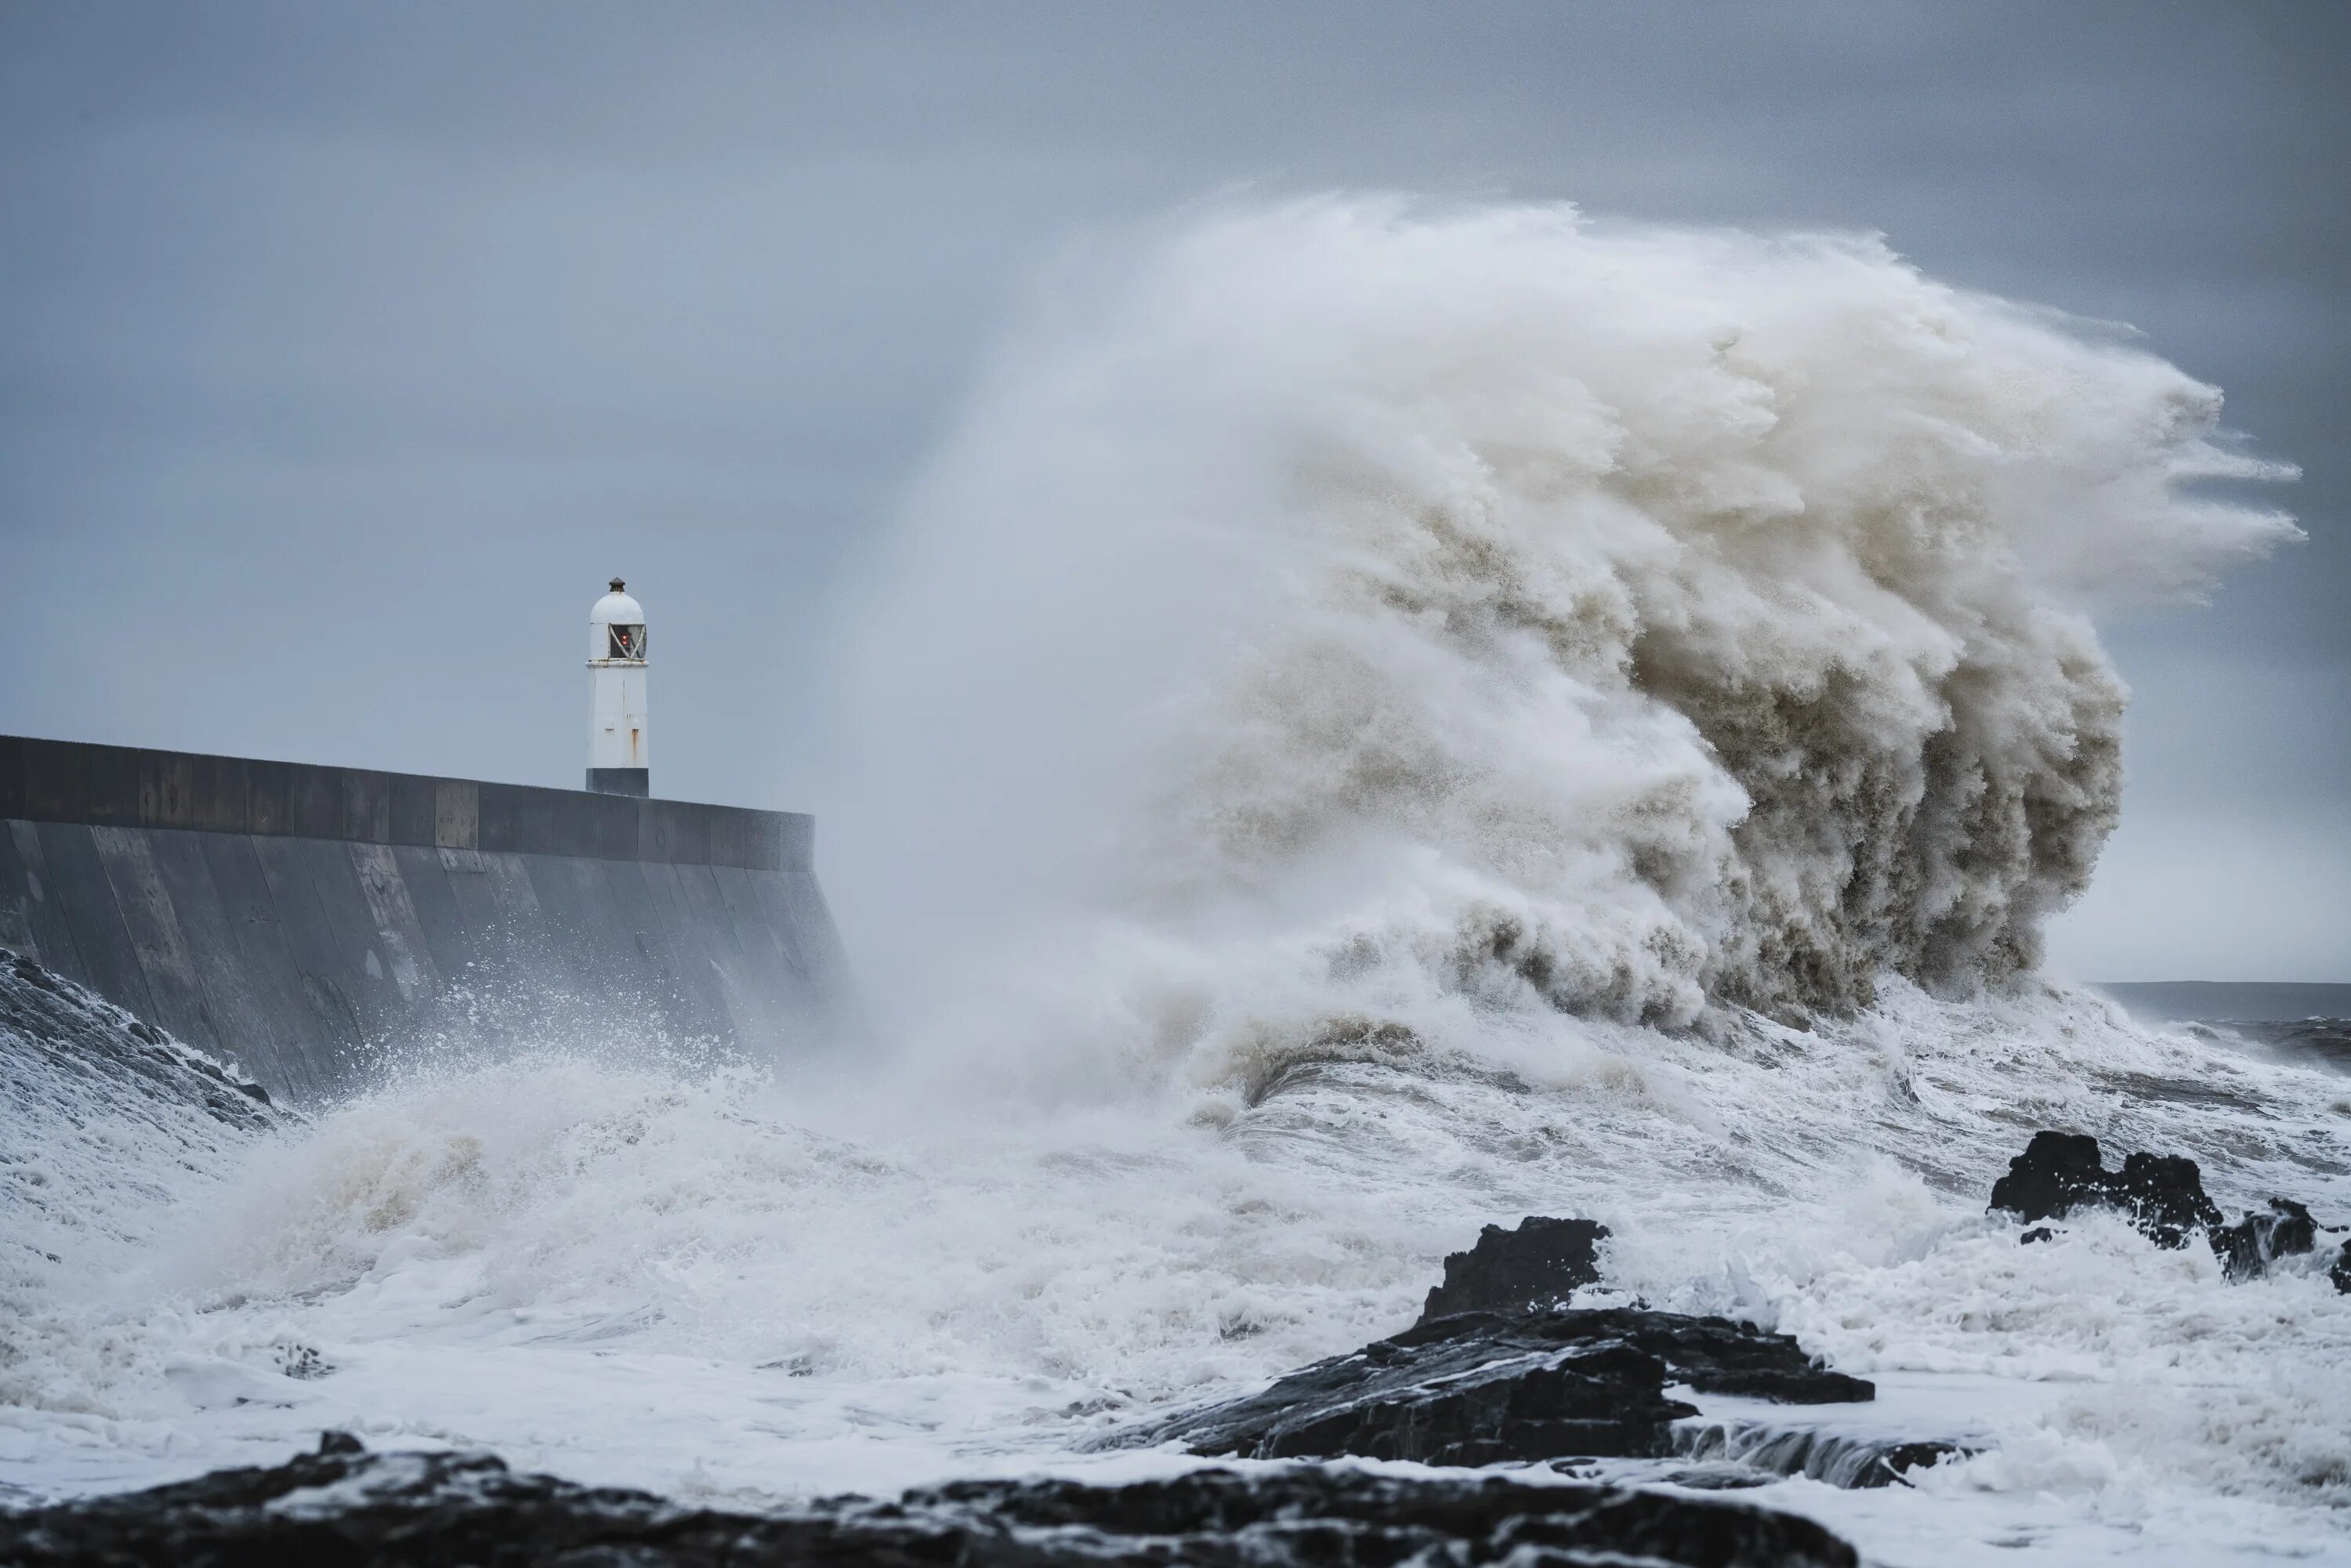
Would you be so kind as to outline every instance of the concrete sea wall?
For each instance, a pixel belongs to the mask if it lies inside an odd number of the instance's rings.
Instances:
[[[804,815],[464,780],[0,736],[0,946],[14,947],[191,1043],[235,1061],[275,1095],[312,1103],[356,1086],[402,1052],[488,1051],[534,1040],[726,1047],[773,1059],[816,1048],[844,1028],[851,1005],[846,959],[812,867],[813,819]]]

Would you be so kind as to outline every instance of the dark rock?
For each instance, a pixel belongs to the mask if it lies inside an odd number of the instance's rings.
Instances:
[[[2264,1271],[2271,1261],[2284,1256],[2307,1254],[2315,1249],[2316,1226],[2307,1207],[2291,1200],[2273,1197],[2267,1213],[2250,1212],[2238,1224],[2210,1233],[2210,1242],[2231,1278],[2252,1278]]]
[[[1572,1457],[1664,1457],[1672,1454],[1671,1426],[1697,1410],[1663,1392],[1677,1381],[1696,1390],[1811,1404],[1873,1399],[1872,1384],[1817,1367],[1792,1339],[1724,1319],[1616,1308],[1464,1313],[1424,1321],[1403,1333],[1294,1373],[1257,1395],[1157,1424],[1129,1440],[1183,1440],[1194,1453],[1268,1458],[1357,1456],[1466,1465]]]
[[[2314,1249],[2316,1227],[2306,1207],[2291,1200],[2273,1197],[2267,1212],[2250,1212],[2234,1226],[2224,1225],[2222,1213],[2203,1191],[2198,1165],[2185,1156],[2131,1153],[2118,1172],[2105,1170],[2095,1138],[2045,1130],[2037,1134],[1992,1189],[1989,1208],[2011,1212],[2025,1222],[2068,1218],[2085,1209],[2104,1208],[2119,1211],[2163,1249],[2180,1249],[2192,1233],[2201,1232],[2232,1279],[2260,1275],[2274,1259]],[[2051,1232],[2043,1226],[2025,1231],[2022,1241],[2045,1239]]]
[[[1420,1322],[1471,1311],[1503,1311],[1565,1304],[1573,1290],[1599,1281],[1595,1246],[1610,1233],[1605,1227],[1587,1219],[1528,1217],[1512,1231],[1495,1226],[1485,1226],[1471,1250],[1447,1256],[1444,1282],[1429,1291]]]
[[[1989,1207],[2011,1212],[2026,1222],[2066,1214],[2081,1201],[2105,1202],[2106,1175],[2095,1138],[2043,1130],[2033,1136],[2025,1153],[2011,1159],[2008,1174],[1994,1184]]]
[[[1886,1446],[1876,1454],[1876,1464],[1894,1480],[1900,1480],[1911,1470],[1932,1467],[1948,1458],[1964,1458],[1978,1451],[1959,1444],[1935,1440],[1900,1442]],[[1865,1487],[1885,1483],[1863,1479],[1855,1484]]]
[[[2104,1207],[2120,1210],[2163,1248],[2183,1247],[2190,1230],[2219,1230],[2222,1216],[2204,1193],[2196,1162],[2184,1157],[2131,1154],[2119,1172],[2106,1172],[2095,1137],[2045,1131],[2035,1134],[2024,1154],[2011,1160],[2009,1173],[1994,1185],[1990,1207],[2015,1212],[2024,1222],[2066,1218],[2083,1208]]]
[[[1637,1346],[1659,1357],[1676,1380],[1699,1393],[1740,1396],[1800,1406],[1874,1401],[1876,1386],[1867,1380],[1825,1369],[1790,1336],[1771,1333],[1745,1322],[1716,1316],[1698,1316],[1621,1308],[1560,1315],[1584,1319],[1583,1333],[1622,1332]]]
[[[2201,1229],[2209,1236],[2220,1228],[2222,1215],[2202,1190],[2199,1168],[2191,1158],[2135,1152],[2127,1155],[2111,1187],[2119,1207],[2132,1215],[2136,1223],[2163,1248],[2183,1247],[2191,1232]]]
[[[2338,1291],[2351,1295],[2351,1241],[2346,1241],[2330,1272],[2330,1279]]]
[[[1242,1475],[1218,1469],[1110,1488],[1069,1481],[974,1482],[909,1493],[894,1502],[846,1497],[767,1515],[690,1508],[648,1494],[514,1473],[488,1454],[370,1454],[347,1448],[348,1434],[328,1434],[322,1450],[270,1469],[219,1471],[189,1483],[0,1515],[0,1560],[24,1567],[347,1563],[353,1568],[413,1568],[463,1563],[754,1568],[758,1565],[956,1564],[969,1568],[1099,1568],[1105,1564],[1278,1568],[1434,1562],[1468,1566],[1504,1562],[1587,1568],[1634,1562],[1686,1568],[1846,1568],[1858,1561],[1851,1547],[1813,1521],[1735,1502],[1582,1484],[1535,1485],[1488,1477],[1403,1479],[1303,1467]]]

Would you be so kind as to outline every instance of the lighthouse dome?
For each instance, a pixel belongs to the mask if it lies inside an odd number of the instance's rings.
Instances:
[[[611,591],[597,601],[590,609],[590,625],[617,624],[642,624],[644,620],[643,609],[635,599],[624,591],[625,584],[622,579],[616,578],[611,580]]]
[[[645,659],[647,643],[643,609],[635,599],[624,592],[625,583],[617,577],[611,580],[611,591],[590,608],[588,659],[593,664],[612,661],[641,663]]]

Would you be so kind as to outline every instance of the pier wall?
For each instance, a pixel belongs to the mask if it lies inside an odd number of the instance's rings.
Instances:
[[[14,947],[189,1042],[235,1061],[274,1094],[304,1103],[357,1087],[403,1053],[461,1053],[534,1043],[647,1041],[688,1051],[716,1045],[773,1060],[817,1048],[844,1028],[851,1005],[846,959],[813,869],[813,819],[797,814],[430,777],[0,736],[0,946]]]

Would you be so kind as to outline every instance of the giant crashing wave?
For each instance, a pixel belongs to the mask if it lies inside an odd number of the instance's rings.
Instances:
[[[1196,213],[1175,229],[1073,261],[994,361],[957,434],[923,486],[886,592],[870,612],[862,689],[881,858],[899,857],[909,931],[1003,930],[1009,903],[1065,915],[1054,958],[989,957],[1077,1000],[1078,1034],[1213,1076],[1266,1050],[1373,1052],[1560,1011],[1680,1028],[1747,1007],[1787,1018],[1865,1007],[1887,974],[1950,996],[2009,982],[2038,961],[2043,921],[2084,890],[2119,809],[2124,689],[2092,626],[2103,608],[2199,594],[2220,570],[2299,535],[2286,517],[2212,496],[2197,482],[2290,476],[2236,451],[2219,424],[2220,394],[2104,329],[1935,284],[1873,238],[1598,225],[1559,205],[1430,210],[1397,199],[1325,198]]]

